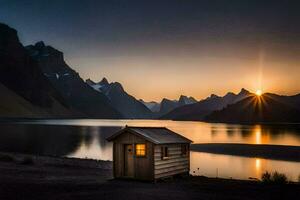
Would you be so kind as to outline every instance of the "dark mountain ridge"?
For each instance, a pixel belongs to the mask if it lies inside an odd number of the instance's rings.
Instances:
[[[252,95],[234,104],[228,106],[224,109],[212,112],[211,114],[205,117],[205,121],[213,122],[236,123],[283,123],[300,122],[300,112],[299,95],[291,96],[281,96],[273,94],[268,93],[261,96]]]
[[[181,120],[203,120],[205,116],[216,110],[218,110],[222,109],[228,105],[233,104],[245,98],[250,95],[250,92],[242,88],[240,92],[237,94],[235,94],[231,92],[227,93],[225,96],[221,97],[213,94],[209,97],[196,103],[191,104],[182,106],[175,109],[165,115],[164,115],[160,118],[164,119]]]
[[[105,95],[109,100],[112,106],[118,110],[125,118],[127,118],[134,119],[132,118],[140,119],[144,119],[153,118],[153,113],[143,104],[125,91],[122,85],[118,82],[113,82],[109,83],[107,79],[103,78],[100,82],[97,83],[89,79],[85,81],[89,86],[100,93]]]
[[[141,99],[139,101],[149,108],[154,113],[156,117],[159,117],[173,110],[178,107],[190,104],[196,103],[197,101],[196,99],[192,97],[188,97],[184,95],[181,95],[178,100],[172,100],[165,98],[164,97],[160,103],[154,101],[148,102],[146,102]]]
[[[58,100],[62,103],[64,103],[61,97],[49,83],[43,75],[43,74],[37,63],[32,59],[30,57],[23,46],[20,42],[17,35],[17,31],[4,24],[0,24],[0,79],[1,83],[35,105],[46,107],[51,107],[53,102],[52,98],[56,98]]]
[[[59,94],[48,80],[43,75],[43,73],[36,61],[29,56],[26,50],[20,42],[17,35],[17,31],[4,24],[0,23],[0,74],[1,96],[0,117],[67,117],[78,116],[78,113],[72,111],[68,106],[61,95]]]
[[[196,103],[198,101],[193,97],[188,97],[184,95],[182,95],[179,97],[178,104],[179,106],[183,106],[184,105]]]
[[[57,50],[50,46],[46,46],[43,42],[39,42],[34,45],[30,45],[26,47],[27,51],[31,56],[37,63],[43,73],[43,76],[47,77],[47,78],[64,99],[69,106],[73,109],[81,113],[87,117],[94,118],[121,118],[122,116],[110,103],[109,99],[104,95],[96,91],[89,87],[81,78],[78,73],[69,67],[64,60],[63,53]]]
[[[171,111],[172,110],[173,110],[179,106],[178,103],[178,101],[172,100],[166,99],[168,98],[163,98],[160,104],[160,112],[159,110],[160,115],[162,115]]]
[[[160,103],[153,101],[147,102],[142,99],[140,99],[138,100],[142,103],[150,110],[154,113],[158,113],[160,109]]]

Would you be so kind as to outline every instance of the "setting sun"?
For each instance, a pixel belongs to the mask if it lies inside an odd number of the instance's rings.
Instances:
[[[261,90],[257,90],[255,94],[258,96],[261,96],[262,95],[262,91]]]

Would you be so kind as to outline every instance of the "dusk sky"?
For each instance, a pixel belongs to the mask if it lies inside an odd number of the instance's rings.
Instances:
[[[54,0],[50,1],[0,0],[0,21],[9,25],[17,30],[21,41],[25,45],[31,44],[41,40],[50,45],[64,52],[66,62],[81,75],[83,79],[90,78],[96,82],[107,76],[109,81],[120,82],[128,93],[148,101],[153,100],[159,101],[164,97],[172,99],[178,98],[182,94],[201,99],[213,93],[223,96],[227,91],[238,92],[242,87],[255,92],[258,88],[265,92],[273,92],[281,94],[295,94],[300,92],[300,0],[269,1],[253,0],[207,0],[131,1],[127,0],[87,1],[80,1],[72,0],[66,1]]]

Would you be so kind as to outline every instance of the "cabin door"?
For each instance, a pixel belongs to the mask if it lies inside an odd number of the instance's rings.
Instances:
[[[134,177],[134,162],[133,145],[131,144],[129,145],[125,145],[124,148],[124,175],[127,177]]]

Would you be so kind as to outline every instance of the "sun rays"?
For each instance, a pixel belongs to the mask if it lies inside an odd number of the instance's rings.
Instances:
[[[261,96],[262,95],[262,91],[260,90],[258,90],[254,93],[258,96]]]

